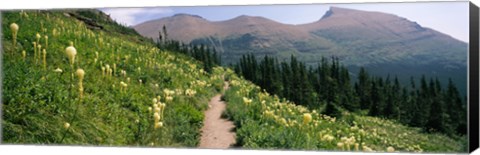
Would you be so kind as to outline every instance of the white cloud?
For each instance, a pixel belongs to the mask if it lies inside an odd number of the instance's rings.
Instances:
[[[166,14],[173,13],[173,10],[169,8],[108,8],[104,9],[99,9],[109,15],[110,15],[111,18],[115,20],[119,23],[128,26],[132,26],[144,21],[139,21],[138,18],[142,16],[149,16],[161,14]]]

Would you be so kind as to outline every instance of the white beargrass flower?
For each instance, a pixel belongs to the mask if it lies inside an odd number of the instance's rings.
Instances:
[[[153,118],[154,116],[154,121],[157,122],[160,120],[160,116],[158,112],[155,112]]]
[[[154,108],[154,112],[159,113],[161,110],[161,108],[157,106]]]
[[[45,42],[45,48],[49,47],[48,46],[48,36],[46,35],[44,36]]]
[[[102,66],[101,68],[102,72],[102,76],[105,76],[105,67]]]
[[[73,65],[75,60],[75,57],[77,53],[76,49],[72,46],[70,46],[66,48],[66,54],[70,61],[70,65]]]
[[[19,27],[16,23],[12,23],[10,26],[10,28],[12,32],[13,33],[17,33],[19,29]]]
[[[394,152],[396,150],[391,146],[390,145],[387,149],[387,152]]]
[[[26,56],[26,51],[24,49],[22,52],[22,57],[25,62]]]
[[[36,38],[38,43],[41,43],[39,41],[41,37],[42,36],[38,33],[36,33]]]
[[[166,99],[166,101],[172,101],[173,99],[173,97],[172,96],[168,96],[164,99]]]
[[[63,72],[62,69],[58,68],[53,71],[59,73]]]
[[[64,128],[67,129],[71,126],[70,125],[67,121],[65,124],[64,122]]]
[[[343,150],[344,150],[344,143],[340,142],[337,143],[337,148]]]
[[[163,122],[158,122],[156,123],[155,124],[155,129],[163,127]]]
[[[83,81],[85,73],[83,69],[79,68],[78,70],[77,68],[76,74],[81,82],[82,81]]]
[[[310,121],[311,123],[312,117],[310,113],[306,113],[304,114],[303,115],[303,124],[308,124]]]
[[[43,55],[43,66],[45,70],[46,68],[46,64],[47,66],[46,61],[46,53],[47,55],[46,49],[43,49],[42,53]]]
[[[12,34],[13,44],[15,48],[16,46],[16,41],[19,28],[19,27],[16,23],[12,23],[10,26],[11,32],[12,30]]]
[[[243,100],[244,104],[249,105],[252,101],[252,99],[249,99],[245,97],[243,97]]]

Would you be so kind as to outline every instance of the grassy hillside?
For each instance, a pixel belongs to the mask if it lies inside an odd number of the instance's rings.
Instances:
[[[258,149],[287,149],[310,150],[329,150],[346,151],[387,152],[391,151],[400,152],[466,152],[466,146],[467,142],[465,137],[461,137],[451,138],[447,136],[439,134],[429,134],[423,133],[421,129],[403,126],[399,123],[374,117],[364,116],[356,114],[344,112],[342,119],[339,119],[322,114],[324,107],[315,110],[311,110],[262,91],[259,87],[254,85],[250,82],[237,77],[231,70],[227,76],[231,82],[231,87],[226,93],[225,99],[227,100],[228,104],[225,116],[233,120],[237,128],[237,145],[247,148]]]
[[[217,93],[224,84],[220,75],[209,74],[201,70],[201,64],[188,57],[157,49],[152,43],[143,41],[143,37],[129,32],[134,32],[107,19],[95,11],[34,11],[24,12],[15,11],[11,12],[3,12],[2,28],[4,33],[2,43],[3,48],[2,115],[3,144],[73,144],[90,145],[195,147],[199,139],[204,110],[210,97]],[[65,49],[72,45],[77,51],[74,64],[70,65]],[[19,26],[16,46],[12,45],[13,39],[10,26],[13,22]],[[75,73],[78,68],[85,70],[84,78],[81,86],[79,77]],[[33,44],[41,44],[40,49],[46,51],[45,55],[41,52],[35,52]],[[155,121],[154,114],[158,106],[160,119]],[[80,86],[83,87],[83,97],[80,98]],[[109,74],[107,65],[113,71]],[[157,102],[152,102],[155,97]]]

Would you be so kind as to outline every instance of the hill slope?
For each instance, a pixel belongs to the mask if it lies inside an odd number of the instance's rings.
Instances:
[[[467,148],[467,141],[466,137],[457,137],[453,138],[440,134],[426,134],[419,128],[406,127],[397,122],[374,117],[366,116],[345,112],[344,111],[340,119],[322,114],[325,109],[321,107],[315,110],[305,108],[285,99],[278,98],[276,95],[269,94],[259,88],[250,82],[238,77],[229,69],[226,74],[231,84],[231,88],[226,93],[225,98],[228,103],[226,116],[234,121],[236,128],[237,144],[246,148],[261,149],[284,149],[307,150],[332,150],[343,151],[388,152],[392,151],[399,152],[466,152]]]
[[[115,23],[101,12],[93,10],[70,10],[68,11],[54,11],[2,12],[2,27],[4,34],[2,40],[3,53],[2,108],[3,120],[1,125],[3,133],[2,142],[9,144],[65,144],[88,145],[194,147],[198,144],[203,120],[203,112],[206,108],[209,98],[222,88],[223,81],[220,77],[203,71],[199,62],[185,56],[166,51],[161,51],[134,31]],[[72,68],[65,50],[71,44],[78,51]],[[83,96],[80,100],[79,79],[74,73],[79,67],[85,71],[83,83]],[[12,44],[10,23],[15,23],[19,26],[16,49]],[[46,52],[45,57],[31,46],[33,42],[38,42]],[[159,113],[160,119],[156,120],[154,113]],[[155,97],[157,102],[152,102]],[[25,56],[21,55],[25,50]]]

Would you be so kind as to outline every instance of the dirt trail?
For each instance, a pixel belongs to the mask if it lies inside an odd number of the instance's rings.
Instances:
[[[211,99],[209,103],[209,109],[205,111],[204,125],[201,130],[202,133],[199,148],[208,148],[223,149],[228,148],[235,143],[235,133],[230,131],[235,127],[233,122],[229,121],[226,119],[221,118],[221,113],[225,110],[226,106],[225,102],[221,101],[221,94],[218,94]],[[225,82],[224,88],[226,91],[229,87],[228,82]]]

